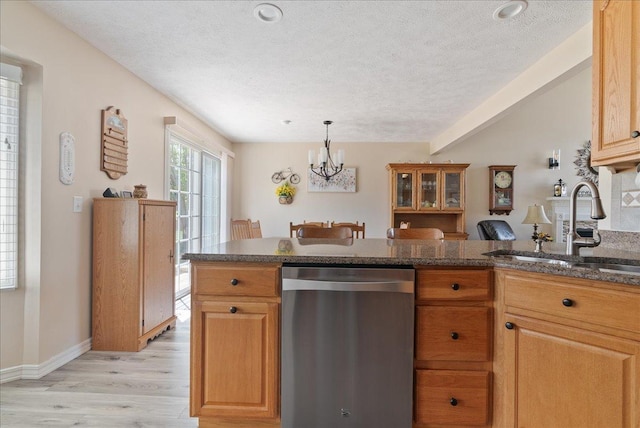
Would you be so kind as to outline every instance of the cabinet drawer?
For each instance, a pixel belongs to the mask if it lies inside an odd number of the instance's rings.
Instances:
[[[546,314],[575,320],[634,332],[640,332],[640,294],[615,290],[591,287],[577,282],[573,283],[569,280],[565,283],[552,282],[548,276],[543,279],[536,277],[527,277],[514,274],[507,274],[505,278],[505,303],[508,312],[533,316],[538,313],[540,318],[544,319]]]
[[[491,281],[491,270],[417,270],[417,287],[416,294],[418,300],[489,300],[491,297],[490,279]]]
[[[465,425],[480,426],[488,424],[489,416],[489,372],[485,371],[424,370],[416,370],[415,422],[419,424]]]
[[[491,309],[484,307],[451,307],[417,306],[416,311],[416,359],[421,360],[462,361],[489,361],[491,357],[490,335],[491,331]]]
[[[232,263],[215,265],[208,264],[202,265],[196,264],[192,266],[192,285],[194,294],[204,294],[230,296],[259,296],[270,297],[278,295],[280,265],[264,265]]]

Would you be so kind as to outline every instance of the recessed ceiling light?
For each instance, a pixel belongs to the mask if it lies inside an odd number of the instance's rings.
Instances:
[[[520,14],[527,9],[528,5],[527,0],[511,0],[499,6],[494,12],[493,15],[493,20],[504,20],[512,18]]]
[[[272,4],[266,3],[257,5],[254,9],[254,15],[259,21],[267,23],[274,23],[280,21],[282,18],[283,14],[280,8]]]

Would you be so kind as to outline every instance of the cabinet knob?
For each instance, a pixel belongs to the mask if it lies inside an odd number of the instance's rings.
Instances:
[[[230,282],[232,286],[236,286],[239,282],[236,278],[233,278]]]
[[[449,402],[450,402],[451,406],[457,406],[458,402],[458,400],[456,398],[452,397]]]
[[[505,325],[506,328],[510,330],[514,329],[514,324],[510,322],[506,322]]]
[[[638,138],[640,135],[640,131],[637,130],[633,130],[635,131],[632,131],[631,136],[633,138]]]
[[[457,340],[459,338],[459,334],[456,332],[451,332],[451,334],[450,335],[453,340]]]
[[[230,306],[229,312],[232,313],[236,313],[237,311],[237,307],[233,306],[231,308]]]
[[[452,290],[456,291],[459,290],[460,286],[458,283],[453,283],[451,286]]]
[[[566,307],[569,307],[573,306],[574,303],[573,300],[566,298],[562,300],[562,304]]]

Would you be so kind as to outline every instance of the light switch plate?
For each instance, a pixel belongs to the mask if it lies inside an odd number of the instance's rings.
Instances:
[[[82,212],[82,207],[83,197],[79,196],[74,196],[73,199],[73,212]]]

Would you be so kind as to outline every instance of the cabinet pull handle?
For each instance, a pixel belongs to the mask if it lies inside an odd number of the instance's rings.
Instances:
[[[232,286],[236,286],[239,282],[236,278],[233,278],[230,282]]]
[[[456,291],[459,290],[460,286],[458,283],[453,283],[451,286],[452,290]]]
[[[573,300],[566,298],[562,300],[562,304],[566,307],[569,307],[573,306],[574,303]]]
[[[172,262],[174,257],[173,250],[170,250],[169,254],[170,262]]]
[[[231,306],[229,310],[229,312],[233,314],[237,312],[237,307],[233,306]]]
[[[510,330],[514,329],[514,324],[510,322],[506,322],[505,325],[506,328]]]
[[[635,130],[631,133],[631,137],[634,138],[636,138],[640,137],[640,131],[636,130]]]
[[[458,402],[458,400],[456,398],[452,397],[449,402],[450,402],[451,406],[457,406]]]
[[[450,335],[453,340],[457,340],[459,338],[459,334],[456,332],[452,332]]]

